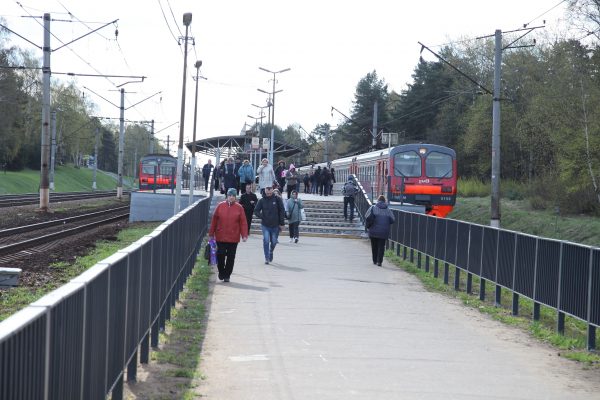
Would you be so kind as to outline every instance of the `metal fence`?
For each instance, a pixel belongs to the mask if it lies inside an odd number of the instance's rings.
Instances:
[[[480,278],[479,296],[485,300],[487,281],[494,286],[495,300],[499,305],[503,288],[512,291],[512,314],[518,314],[520,295],[533,301],[533,319],[540,319],[540,305],[551,307],[557,311],[557,331],[564,334],[565,316],[569,315],[587,323],[587,349],[595,349],[596,329],[600,324],[600,248],[534,236],[512,231],[392,209],[396,220],[391,230],[388,245],[396,242],[396,254],[400,256],[400,246],[404,246],[403,257],[407,259],[407,248],[412,263],[417,252],[417,267],[421,267],[422,254],[425,256],[425,269],[429,271],[430,259],[434,265],[434,276],[438,276],[439,261],[444,263],[444,281],[448,284],[449,264],[456,267],[454,287],[459,290],[460,270],[467,273],[467,292],[472,293],[472,280],[475,275]],[[371,203],[368,194],[360,184],[361,192],[354,200],[362,220]]]
[[[600,326],[600,248],[563,241],[544,238],[507,230],[425,215],[394,210],[396,222],[392,227],[389,240],[405,247],[403,257],[407,258],[406,249],[410,249],[410,257],[413,262],[413,251],[417,251],[417,264],[421,268],[421,255],[425,255],[425,269],[429,269],[430,258],[434,260],[434,275],[438,275],[438,262],[444,262],[444,277],[447,284],[449,264],[456,266],[455,285],[457,289],[460,271],[467,272],[467,292],[471,292],[473,275],[480,278],[479,298],[485,299],[487,281],[495,286],[495,301],[500,303],[502,289],[509,289],[513,294],[513,313],[518,314],[519,295],[534,301],[533,319],[539,319],[541,305],[553,308],[557,311],[557,331],[564,334],[565,316],[569,315],[587,323],[587,349],[595,349],[596,327]],[[400,256],[400,246],[396,246],[396,253]]]
[[[211,196],[193,204],[161,225],[150,234],[92,267],[81,275],[0,323],[0,400],[105,399],[112,390],[112,399],[122,399],[124,373],[126,369],[128,380],[135,380],[139,353],[140,363],[148,363],[149,348],[158,346],[159,331],[170,317],[170,312],[194,266],[199,249],[207,230]]]

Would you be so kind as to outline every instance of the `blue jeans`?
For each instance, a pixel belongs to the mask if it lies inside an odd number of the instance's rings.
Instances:
[[[280,231],[278,226],[272,228],[261,224],[261,228],[263,236],[263,247],[265,258],[265,260],[271,261],[271,254],[275,247],[278,242],[278,236]]]

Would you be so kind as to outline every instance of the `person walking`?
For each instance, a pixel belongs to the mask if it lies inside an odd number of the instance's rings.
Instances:
[[[370,219],[373,222],[367,227],[369,236],[371,243],[373,265],[383,266],[382,265],[386,242],[389,236],[390,226],[395,222],[395,218],[391,210],[389,209],[384,195],[380,195],[378,198],[377,203],[370,207],[365,214],[365,220],[368,226]]]
[[[281,160],[280,159],[277,166],[274,171],[279,187],[279,188],[282,192],[285,186],[286,180],[285,175],[286,177],[286,166],[285,161]]]
[[[240,204],[244,209],[247,221],[248,229],[248,235],[249,237],[251,227],[251,223],[255,207],[258,201],[256,194],[254,192],[254,186],[252,182],[246,185],[246,192],[241,195],[240,200]]]
[[[352,175],[348,177],[348,181],[343,186],[342,190],[344,206],[344,220],[347,220],[349,215],[350,222],[353,222],[354,216],[355,200],[355,196],[359,190],[358,185]],[[351,209],[348,216],[348,206]]]
[[[248,159],[245,159],[239,169],[238,174],[240,182],[240,190],[242,194],[246,193],[246,186],[254,181],[254,172],[253,168]]]
[[[291,192],[295,190],[297,191],[299,188],[299,176],[293,163],[291,163],[289,167],[289,169],[286,174],[287,186],[287,199],[290,199],[291,193]]]
[[[202,175],[204,179],[205,185],[205,191],[208,191],[208,183],[210,175],[211,172],[214,167],[211,160],[209,159],[202,169]]]
[[[287,213],[290,239],[290,243],[294,242],[298,244],[299,236],[299,227],[301,220],[301,211],[304,207],[303,206],[302,201],[298,196],[298,190],[293,190],[291,194],[291,198],[287,199]]]
[[[273,188],[273,183],[276,182],[276,179],[274,171],[272,167],[269,163],[267,158],[263,158],[260,165],[257,169],[257,173],[259,177],[259,187],[262,197],[265,197],[265,188],[268,187]]]
[[[273,261],[273,255],[278,239],[279,233],[283,230],[285,213],[282,199],[274,195],[272,186],[268,186],[264,188],[265,192],[265,196],[258,200],[254,213],[261,221],[261,228],[263,236],[263,248],[265,259],[265,265]]]
[[[237,247],[241,237],[244,243],[248,237],[248,229],[247,222],[243,207],[236,202],[237,191],[231,187],[227,192],[227,199],[217,205],[214,211],[209,230],[208,237],[216,240],[217,246],[217,256],[218,278],[228,283],[234,267],[235,258]]]
[[[237,183],[235,167],[234,161],[231,156],[224,165],[223,174],[223,186],[225,193],[228,193],[229,189],[234,188],[237,194]]]

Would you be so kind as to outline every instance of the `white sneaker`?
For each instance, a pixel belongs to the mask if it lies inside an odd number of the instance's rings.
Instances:
[[[289,243],[293,243],[294,239],[292,238],[290,238]]]

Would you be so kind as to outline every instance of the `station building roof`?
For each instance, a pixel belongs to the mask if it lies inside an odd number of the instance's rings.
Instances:
[[[210,156],[222,158],[225,156],[234,156],[237,154],[246,154],[252,151],[258,152],[258,149],[252,150],[252,136],[242,135],[233,135],[229,136],[220,136],[202,139],[184,144],[191,152],[194,147],[196,152],[205,154]],[[273,144],[274,156],[274,160],[280,158],[288,158],[302,152],[302,150],[296,146],[275,140]],[[268,153],[263,148],[263,154]]]

